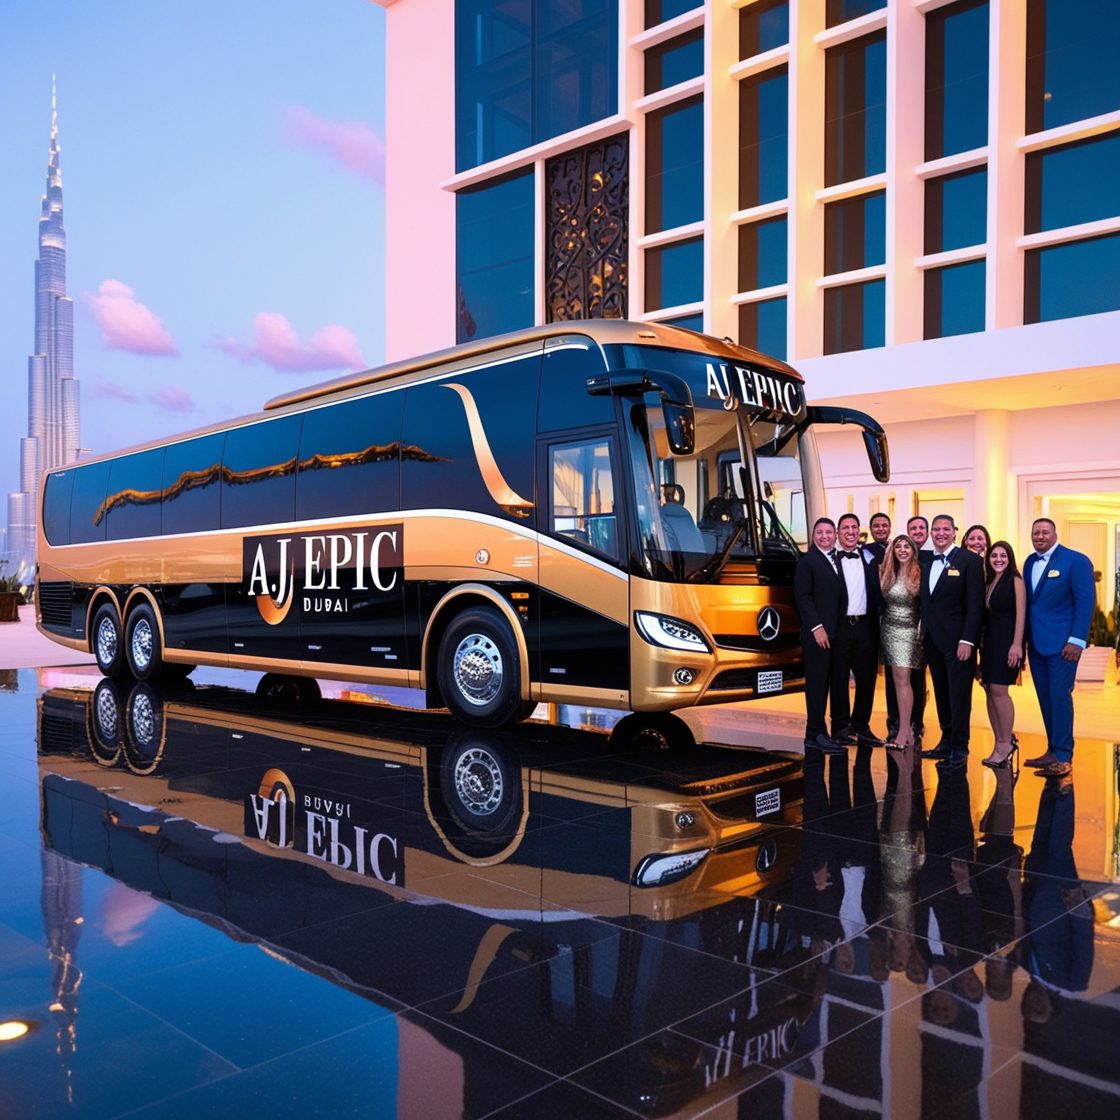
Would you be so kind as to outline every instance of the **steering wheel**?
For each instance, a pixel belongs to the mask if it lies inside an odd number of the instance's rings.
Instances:
[[[701,521],[706,524],[715,523],[735,523],[738,503],[735,499],[721,496],[717,496],[710,499],[705,505]]]

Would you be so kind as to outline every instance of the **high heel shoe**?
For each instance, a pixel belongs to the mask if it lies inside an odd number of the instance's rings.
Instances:
[[[991,755],[982,760],[982,765],[995,769],[1002,769],[1012,767],[1013,761],[1017,755],[1018,747],[1016,743],[1009,741],[1007,750],[1001,759],[996,757],[996,751],[999,747],[998,742],[995,749]]]

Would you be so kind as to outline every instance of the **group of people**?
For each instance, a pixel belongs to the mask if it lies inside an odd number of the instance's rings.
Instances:
[[[795,578],[795,599],[801,620],[805,663],[806,749],[838,754],[854,743],[898,750],[921,746],[926,702],[926,669],[932,683],[941,741],[920,753],[951,769],[965,766],[969,747],[973,681],[980,676],[996,745],[983,764],[996,768],[1009,767],[1015,750],[1014,705],[1009,689],[1017,681],[1027,658],[1047,733],[1047,751],[1024,762],[1045,777],[1062,777],[1071,773],[1073,750],[1073,690],[1077,663],[1086,644],[1095,600],[1094,578],[1090,558],[1058,543],[1056,524],[1045,516],[1034,521],[1031,532],[1033,552],[1020,572],[1012,544],[1002,539],[993,543],[984,525],[974,525],[965,532],[963,547],[956,545],[957,528],[951,515],[911,517],[904,533],[891,538],[891,518],[878,512],[869,520],[870,540],[863,545],[859,517],[847,512],[835,522],[824,516],[813,525],[812,542]],[[879,662],[885,666],[888,715],[886,741],[869,727]]]

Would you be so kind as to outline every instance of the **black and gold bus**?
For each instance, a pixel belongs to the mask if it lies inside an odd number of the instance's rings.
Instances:
[[[415,688],[468,723],[494,727],[524,717],[541,701],[655,712],[780,692],[804,683],[791,583],[812,519],[824,511],[823,485],[813,435],[815,423],[853,423],[862,428],[875,477],[888,477],[886,444],[880,425],[854,410],[807,407],[801,376],[784,364],[724,341],[657,324],[597,321],[534,328],[282,394],[256,415],[54,470],[45,476],[38,543],[38,622],[43,634],[75,649],[93,652],[103,673],[145,680],[205,664]]]

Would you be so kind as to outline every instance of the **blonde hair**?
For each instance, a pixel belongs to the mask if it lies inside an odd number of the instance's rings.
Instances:
[[[902,579],[908,592],[914,595],[919,593],[921,573],[918,557],[918,548],[914,541],[906,534],[900,534],[893,539],[880,564],[880,587],[885,594],[898,579]],[[912,551],[910,561],[900,565],[895,553],[895,548],[900,541],[908,542]]]

